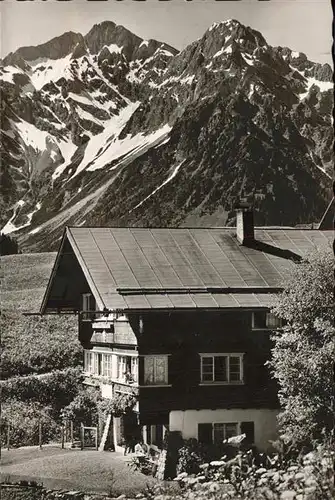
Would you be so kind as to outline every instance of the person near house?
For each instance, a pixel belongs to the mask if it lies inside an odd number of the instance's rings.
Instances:
[[[125,436],[125,444],[124,455],[126,455],[128,453],[134,453],[134,451],[136,440],[134,437],[135,436],[128,435],[130,436]]]
[[[124,372],[124,377],[126,382],[129,383],[133,383],[134,381],[133,375],[132,374],[130,370],[126,370],[128,371]]]
[[[138,442],[137,442],[134,449],[136,455],[142,456],[146,455],[145,445],[144,445],[142,441]]]

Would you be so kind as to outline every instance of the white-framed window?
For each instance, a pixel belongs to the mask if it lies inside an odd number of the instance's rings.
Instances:
[[[81,319],[84,321],[88,321],[94,319],[95,315],[91,312],[96,310],[96,303],[94,297],[91,293],[85,293],[83,294],[82,295],[82,314]]]
[[[138,383],[138,358],[134,356],[130,356],[118,355],[117,358],[117,379],[125,383]]]
[[[168,355],[151,355],[144,357],[144,385],[168,385]]]
[[[254,311],[252,314],[252,329],[257,330],[276,329],[282,327],[282,320],[270,312],[262,311]]]
[[[237,436],[238,434],[238,423],[234,422],[236,423],[213,423],[213,443],[216,444],[222,443],[225,440],[229,439],[230,437]]]
[[[201,370],[201,383],[239,383],[243,382],[243,353],[234,353],[228,354],[224,353],[216,354],[206,354],[200,354]]]
[[[241,427],[240,423],[236,422],[215,422],[213,423],[202,423],[198,424],[198,440],[203,443],[210,444],[222,444],[224,440],[226,440],[234,436],[237,436],[241,431]]]
[[[109,378],[112,378],[112,362],[113,358],[111,354],[103,353],[102,356],[102,375]]]
[[[95,373],[95,365],[94,360],[95,362],[95,353],[91,351],[85,350],[84,353],[84,370],[86,373],[93,374]]]
[[[269,329],[274,329],[281,328],[283,325],[282,319],[280,318],[279,318],[272,313],[271,312],[267,312],[266,315],[266,327]]]

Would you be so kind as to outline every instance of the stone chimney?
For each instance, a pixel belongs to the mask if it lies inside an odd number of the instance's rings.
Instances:
[[[237,239],[241,245],[248,244],[248,242],[254,241],[254,222],[253,211],[250,205],[246,202],[241,200],[235,207],[236,211],[236,235]]]

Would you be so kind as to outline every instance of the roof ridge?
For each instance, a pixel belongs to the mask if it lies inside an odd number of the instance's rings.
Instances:
[[[152,227],[126,226],[113,226],[109,225],[99,226],[95,226],[65,226],[71,229],[84,229],[88,230],[93,229],[121,229],[134,230],[132,229],[141,230],[152,230],[156,229],[171,230],[215,230],[219,229],[224,230],[236,231],[236,226],[188,226],[190,227],[182,226],[176,227],[172,226],[164,227],[160,226]],[[299,227],[285,226],[255,226],[254,229],[257,230],[265,230],[304,231],[332,231],[335,229],[324,229]]]

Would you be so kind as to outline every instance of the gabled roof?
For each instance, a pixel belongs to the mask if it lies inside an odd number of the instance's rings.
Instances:
[[[259,228],[255,230],[255,241],[247,246],[241,246],[235,238],[235,228],[169,228],[148,228],[68,227],[66,231],[66,237],[70,243],[100,308],[113,309],[155,309],[204,308],[208,309],[268,307],[271,299],[271,294],[279,290],[285,273],[296,261],[317,247],[329,245],[333,238],[333,231]]]

